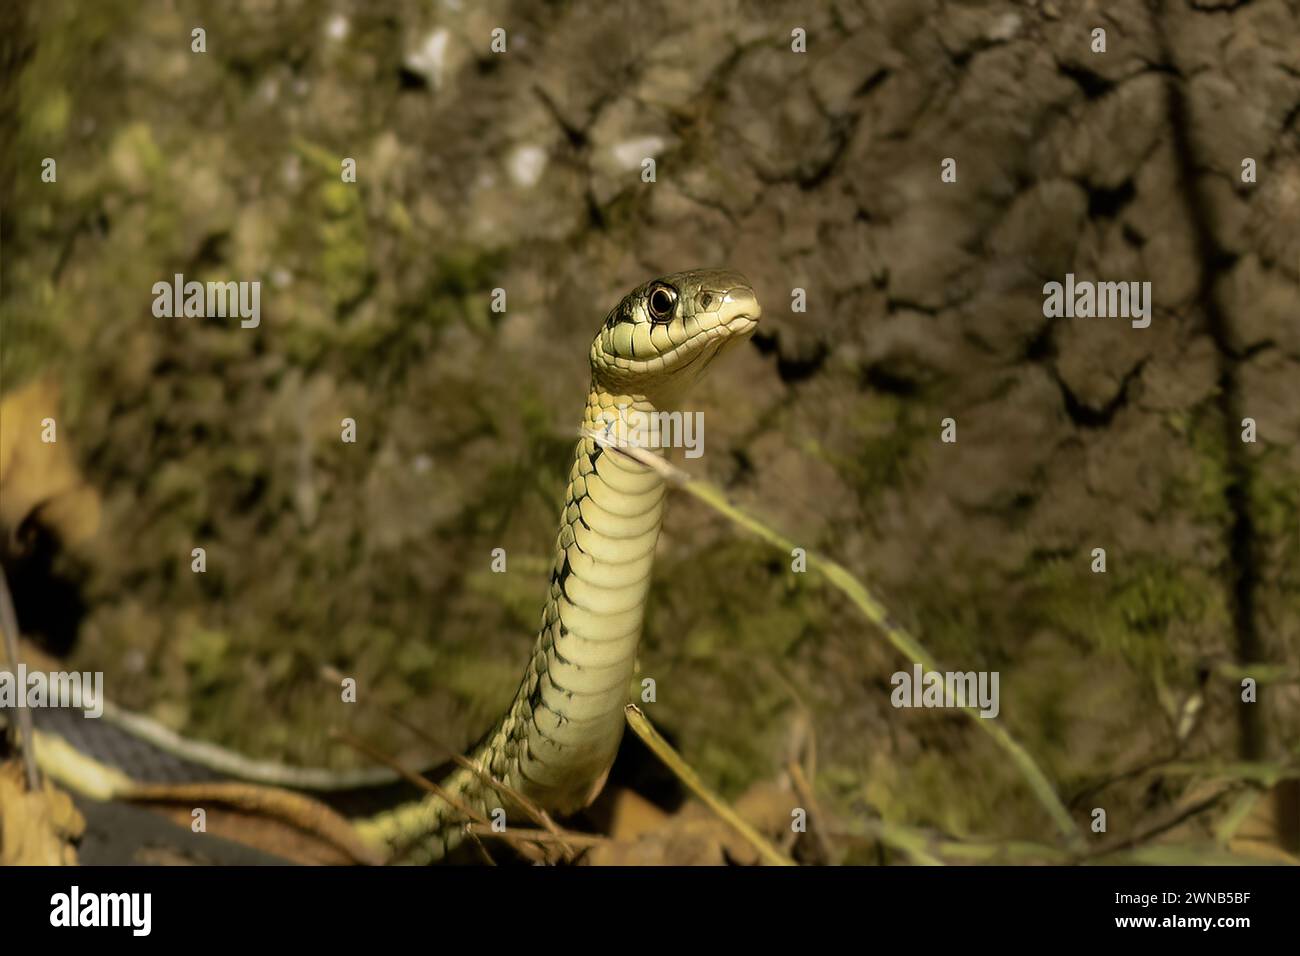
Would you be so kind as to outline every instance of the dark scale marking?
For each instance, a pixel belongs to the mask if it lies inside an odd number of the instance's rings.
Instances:
[[[607,327],[612,328],[620,324],[635,324],[636,320],[631,305],[627,302],[622,302],[611,314],[606,323]]]
[[[544,704],[542,693],[541,681],[539,679],[530,692],[527,698],[529,706],[535,709]]]
[[[506,757],[504,750],[495,755],[499,760],[493,760],[490,766],[490,769],[493,776],[499,779],[508,769]]]
[[[555,689],[561,692],[570,702],[574,699],[576,692],[568,689],[557,683],[552,675],[549,672],[544,675],[546,679],[551,685]],[[595,696],[590,694],[585,694],[582,696]]]
[[[574,534],[573,544],[578,550],[581,553],[585,556],[589,556],[587,552],[582,548],[575,535]],[[565,550],[567,551],[567,547]]]
[[[569,746],[552,737],[545,731],[540,726],[537,721],[537,713],[543,708],[539,707],[534,710],[529,719],[538,736],[552,744],[557,751],[561,752]]]
[[[548,648],[548,655],[553,657],[563,665],[571,667],[579,671],[585,670],[585,666],[576,664],[563,656],[558,650],[554,642],[552,640]]]
[[[559,584],[560,592],[566,599],[572,600],[568,595],[566,586],[568,578],[573,574],[573,569],[570,563],[568,555],[566,550],[565,554],[563,564],[560,568],[552,571],[552,584]]]
[[[549,766],[552,762],[545,759],[540,755],[533,752],[529,741],[524,741],[524,748],[527,758],[543,766]],[[548,784],[535,781],[538,786],[548,791],[553,791],[557,789],[557,784]],[[525,760],[521,758],[521,766]]]
[[[536,716],[538,710],[545,710],[555,715],[555,725],[556,731],[566,723],[573,723],[570,719],[547,703],[544,696],[533,709],[533,713],[529,715],[530,719]],[[537,727],[538,732],[541,732],[541,727]],[[546,737],[547,740],[551,740],[551,737]],[[557,740],[555,745],[559,745]]]
[[[522,757],[518,762],[518,770],[521,777],[529,783],[543,790],[554,790],[553,785],[548,785],[529,776],[525,769],[525,761]],[[532,752],[530,747],[525,744],[525,749],[527,752],[527,756],[537,763],[545,765],[546,761],[539,758]]]

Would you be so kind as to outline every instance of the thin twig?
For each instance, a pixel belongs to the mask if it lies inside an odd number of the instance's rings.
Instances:
[[[1228,796],[1240,789],[1238,785],[1230,784],[1219,791],[1188,806],[1176,809],[1164,819],[1133,835],[1100,845],[1088,853],[1088,857],[1099,857],[1144,847],[1149,844],[1157,837],[1217,806]]]
[[[930,834],[921,829],[885,823],[885,821],[865,821],[854,829],[858,835],[873,839],[903,854],[917,866],[946,866],[945,861],[931,852],[933,840]]]
[[[439,785],[416,773],[409,770],[396,761],[359,739],[344,731],[334,730],[331,735],[372,759],[394,769],[405,779],[416,786],[443,800],[468,819],[476,822],[487,823],[486,818],[461,801],[453,797]]]
[[[453,750],[425,730],[384,705],[370,702],[369,706],[406,729],[443,755],[447,756],[459,766],[474,773],[479,779],[516,804],[536,824],[562,840],[562,832],[548,814],[518,790],[492,776],[487,769],[470,760],[462,754]],[[342,675],[327,665],[321,669],[326,678],[331,680]],[[574,847],[566,847],[567,858],[571,860],[578,854]]]
[[[496,862],[492,857],[490,853],[477,834],[471,831],[475,824],[470,824],[466,827],[470,840],[479,853],[486,865],[493,866],[497,866]]]
[[[546,846],[556,846],[567,854],[572,852],[573,844],[583,848],[602,846],[612,841],[606,836],[565,831],[555,833],[545,830],[521,828],[498,831],[493,829],[491,825],[474,823],[467,826],[467,832],[479,836],[496,838],[512,842],[524,842]]]

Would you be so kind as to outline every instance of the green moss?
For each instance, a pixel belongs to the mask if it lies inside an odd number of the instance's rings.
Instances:
[[[659,696],[651,717],[676,740],[685,759],[725,795],[734,797],[758,780],[769,779],[778,770],[773,755],[782,753],[788,744],[796,691],[782,671],[804,642],[820,640],[832,627],[832,611],[821,586],[810,581],[810,575],[788,575],[779,555],[760,542],[745,538],[725,537],[693,552],[665,556],[657,565],[640,661],[644,675],[656,678]],[[804,700],[816,711],[820,701]]]
[[[1257,533],[1265,538],[1291,543],[1287,553],[1295,554],[1300,551],[1300,537],[1295,532],[1300,526],[1300,480],[1290,468],[1284,457],[1289,449],[1271,448],[1265,450],[1254,466],[1250,490],[1250,509]]]
[[[182,652],[182,659],[189,673],[192,686],[198,690],[206,690],[228,681],[237,670],[230,667],[229,656],[231,640],[229,635],[220,631],[201,629],[195,629],[186,636]]]
[[[1228,485],[1229,465],[1221,419],[1216,408],[1207,402],[1187,413],[1170,413],[1165,421],[1193,450],[1195,458],[1194,468],[1170,476],[1162,489],[1162,507],[1168,510],[1187,511],[1201,522],[1221,524],[1229,520],[1229,506],[1225,491]]]
[[[434,292],[439,299],[446,303],[460,320],[481,333],[490,331],[502,314],[491,312],[491,290],[500,284],[499,279],[505,263],[505,256],[502,252],[461,245],[442,252],[435,260],[434,277]]]
[[[480,568],[466,575],[464,582],[466,587],[497,602],[519,628],[520,633],[527,633],[529,628],[535,627],[545,594],[544,585],[548,578],[553,559],[550,555],[509,553],[506,559],[507,574],[490,570],[489,554],[481,555],[482,563]]]
[[[1032,574],[1034,589],[1027,608],[1034,621],[1083,638],[1100,651],[1121,655],[1139,670],[1153,677],[1177,656],[1178,648],[1168,640],[1170,629],[1178,625],[1229,624],[1223,591],[1209,575],[1200,569],[1176,564],[1161,555],[1138,554],[1110,555],[1107,574],[1092,573],[1090,558],[1048,561]]]
[[[366,224],[358,186],[341,182],[337,178],[323,182],[319,192],[320,217],[317,228],[317,237],[320,245],[317,273],[323,282],[327,297],[336,309],[346,308],[359,299],[371,280],[372,274]]]
[[[351,310],[366,294],[374,280],[371,244],[360,182],[351,183],[341,180],[343,153],[299,137],[291,143],[296,154],[304,159],[305,209],[301,215],[286,221],[280,241],[286,262],[299,262],[310,274],[300,278],[319,288],[335,317]],[[372,343],[347,340],[346,327],[327,321],[305,324],[294,332],[294,353],[309,362],[318,352],[341,345],[363,348]],[[302,221],[315,224],[305,235],[301,230]]]
[[[22,106],[18,117],[20,154],[33,150],[48,156],[62,144],[73,112],[73,102],[66,86],[71,73],[78,79],[76,65],[101,59],[102,45],[112,38],[133,32],[134,5],[121,0],[107,0],[83,7],[73,4],[43,4],[32,7],[34,26],[33,35],[40,37],[40,42],[32,44],[32,55],[17,78],[18,100]]]
[[[508,702],[519,682],[522,671],[522,662],[526,657],[526,645],[525,641],[521,645],[521,656],[517,659],[482,659],[469,654],[438,655],[438,684],[464,701],[488,712],[494,711]]]
[[[805,443],[804,451],[828,462],[857,490],[862,501],[868,501],[886,489],[898,486],[905,478],[916,449],[925,436],[916,405],[894,395],[871,393],[861,398],[854,404],[849,418],[856,434],[850,446],[854,450],[851,454],[826,448],[815,442]]]
[[[7,391],[16,389],[45,368],[57,364],[65,352],[65,339],[59,332],[59,321],[48,312],[43,312],[33,303],[10,294],[0,310],[0,322],[3,326],[4,348],[0,350],[0,378],[4,381]]]
[[[71,111],[71,100],[66,90],[60,87],[55,87],[44,92],[38,101],[31,105],[28,115],[29,132],[34,138],[58,143],[66,129]]]
[[[952,791],[962,778],[962,768],[956,760],[942,753],[923,751],[909,761],[903,773],[891,780],[869,784],[867,790],[885,821],[933,827],[947,833],[959,836],[982,830],[988,814],[982,812],[977,802],[988,793],[987,778],[983,779],[979,788],[972,787],[964,795],[968,799],[952,800]]]
[[[118,177],[134,189],[147,189],[157,184],[165,172],[165,160],[161,149],[154,138],[152,129],[147,123],[137,121],[122,127],[115,136],[109,148],[111,162]],[[167,236],[174,236],[175,232],[169,232]]]
[[[1006,627],[1000,610],[973,596],[988,592],[981,589],[975,579],[978,571],[971,569],[971,582],[955,592],[947,581],[943,586],[922,578],[916,593],[900,597],[898,606],[914,609],[916,620],[915,632],[922,636],[925,646],[941,660],[955,663],[981,661],[989,648],[987,635],[1002,632]]]

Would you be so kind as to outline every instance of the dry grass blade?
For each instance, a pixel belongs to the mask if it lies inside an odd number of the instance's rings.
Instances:
[[[787,767],[796,793],[804,804],[812,817],[813,822],[812,826],[813,834],[826,861],[835,861],[837,856],[835,849],[829,840],[827,829],[821,824],[828,819],[814,793],[805,773],[799,763],[791,761]]]
[[[731,503],[720,489],[709,483],[694,479],[659,456],[642,448],[619,445],[602,433],[585,428],[581,433],[601,445],[659,472],[663,477],[745,529],[788,554],[796,547],[795,543]],[[930,671],[941,670],[937,662],[917,640],[891,617],[884,605],[844,567],[805,548],[807,567],[816,570],[846,595],[885,636],[893,646],[913,662]],[[1072,847],[1082,847],[1082,835],[1045,774],[1026,750],[995,718],[983,718],[975,707],[963,707],[966,714],[1010,756],[1022,776],[1061,834]]]
[[[1073,854],[1059,847],[1027,841],[1007,840],[987,841],[954,839],[928,829],[887,822],[879,819],[846,821],[836,825],[835,834],[844,838],[877,842],[904,855],[915,865],[938,866],[969,864],[980,865],[1063,865],[1077,862]]]
[[[1284,861],[1271,857],[1247,855],[1230,851],[1212,844],[1157,844],[1122,850],[1092,859],[1089,863],[1095,865],[1198,866],[1243,866],[1278,865],[1280,861],[1295,865],[1294,858]]]
[[[634,705],[628,704],[625,709],[628,724],[664,764],[677,775],[681,781],[716,814],[754,847],[768,864],[782,866],[795,866],[794,861],[779,851],[724,801],[705,785],[698,775],[657,731],[641,710]]]
[[[1259,803],[1263,795],[1259,790],[1249,790],[1237,797],[1230,809],[1215,827],[1214,832],[1215,841],[1222,846],[1226,847],[1231,841]]]

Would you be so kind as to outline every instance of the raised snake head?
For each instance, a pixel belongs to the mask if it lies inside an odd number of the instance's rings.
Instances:
[[[675,404],[682,391],[691,385],[719,353],[749,337],[761,315],[761,308],[747,279],[739,273],[722,270],[695,270],[668,275],[649,281],[628,293],[606,318],[590,350],[594,386],[614,393],[643,397],[660,408]]]

